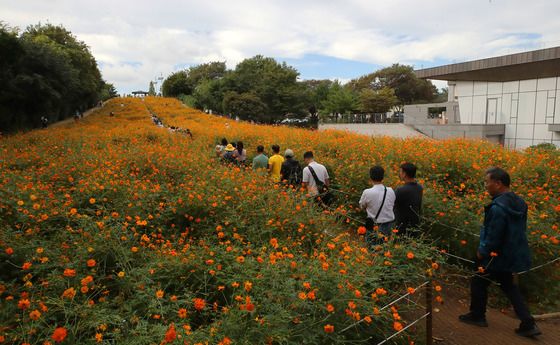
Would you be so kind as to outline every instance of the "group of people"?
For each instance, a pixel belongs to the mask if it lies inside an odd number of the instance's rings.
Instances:
[[[378,236],[374,230],[377,225],[380,234],[387,237],[391,236],[394,228],[399,233],[415,236],[416,229],[420,222],[420,215],[422,203],[423,188],[416,180],[416,173],[417,169],[415,165],[407,162],[400,165],[399,177],[405,183],[394,190],[390,187],[384,185],[383,182],[385,172],[382,166],[377,165],[371,168],[369,172],[369,176],[372,187],[364,190],[359,201],[360,207],[366,210],[367,215],[365,223],[366,233],[366,241],[372,246],[377,242]]]
[[[280,146],[275,144],[271,146],[272,154],[269,158],[266,154],[263,145],[258,145],[256,149],[256,154],[252,161],[252,169],[266,171],[272,180],[277,183],[284,183],[289,186],[297,187],[301,186],[306,189],[311,196],[316,197],[324,203],[327,202],[327,197],[324,193],[329,185],[329,175],[325,166],[316,162],[312,151],[305,152],[303,158],[305,167],[304,168],[296,158],[292,149],[286,149],[283,156],[280,153]],[[215,152],[216,156],[226,163],[233,163],[237,165],[248,165],[247,158],[247,153],[242,141],[233,142],[229,142],[224,138],[215,148]]]
[[[485,207],[485,214],[476,257],[475,273],[471,280],[471,297],[470,312],[459,317],[459,321],[482,327],[489,326],[486,319],[487,289],[492,281],[497,282],[512,304],[521,324],[515,331],[519,336],[532,337],[542,334],[523,299],[521,292],[514,278],[515,273],[528,270],[531,264],[529,247],[526,234],[527,228],[527,205],[524,200],[510,190],[510,176],[504,169],[494,167],[486,171],[485,180],[486,189],[492,198],[492,202]],[[399,176],[403,184],[394,190],[383,184],[385,172],[383,167],[376,165],[369,170],[371,187],[364,190],[359,201],[360,207],[366,211],[366,242],[371,246],[378,244],[380,235],[390,237],[393,231],[414,237],[418,232],[422,205],[423,187],[416,180],[417,166],[408,162],[400,165]],[[273,181],[293,185],[301,185],[317,200],[324,205],[330,181],[328,172],[325,166],[316,162],[311,151],[305,152],[303,156],[305,168],[296,160],[293,150],[286,149],[282,157],[279,145],[272,145],[272,155],[268,158],[264,152],[264,147],[260,144],[257,148],[257,154],[252,161],[252,169],[265,169]],[[224,138],[220,145],[216,146],[216,154],[225,161],[246,163],[246,152],[241,142],[229,143]]]
[[[226,163],[232,163],[240,166],[246,164],[247,152],[242,141],[232,142],[228,142],[225,138],[221,140],[221,143],[216,146],[215,150],[216,156]]]
[[[193,139],[193,137],[192,133],[189,128],[185,129],[174,126],[168,126],[167,129],[171,132],[175,132],[187,135],[192,139]],[[151,119],[153,123],[157,126],[162,128],[166,127],[158,116],[154,114],[151,114]],[[111,112],[110,116],[114,116],[113,112]]]

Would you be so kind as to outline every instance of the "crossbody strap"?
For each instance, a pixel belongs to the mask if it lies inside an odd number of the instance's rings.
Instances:
[[[387,192],[387,188],[388,187],[384,186],[384,192],[382,202],[375,217],[375,221],[377,222],[377,218],[378,218],[384,205],[384,204],[386,197]]]
[[[316,174],[311,166],[308,166],[308,168],[312,175],[314,179],[317,186],[319,186],[319,185],[321,182],[318,178]]]

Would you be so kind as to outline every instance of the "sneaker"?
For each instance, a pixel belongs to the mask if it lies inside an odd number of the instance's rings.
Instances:
[[[542,334],[542,333],[534,321],[533,322],[527,323],[521,322],[519,328],[515,329],[515,333],[521,336],[528,337],[534,337]]]
[[[481,327],[488,327],[488,325],[487,321],[485,317],[480,317],[474,316],[472,312],[468,312],[470,313],[464,314],[459,316],[459,320],[462,322],[469,324],[474,325]]]

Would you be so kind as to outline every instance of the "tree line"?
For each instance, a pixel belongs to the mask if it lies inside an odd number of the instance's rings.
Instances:
[[[40,24],[29,26],[22,32],[3,23],[0,24],[0,132],[9,132],[39,127],[41,117],[45,116],[52,123],[72,116],[77,112],[82,112],[99,102],[118,95],[112,84],[107,83],[103,80],[96,61],[86,44],[78,39],[69,31],[63,27],[49,24]]]
[[[339,81],[325,80],[299,80],[299,72],[294,68],[269,57],[259,55],[242,61],[232,70],[227,70],[225,62],[210,62],[194,66],[173,73],[166,78],[162,85],[163,96],[177,97],[190,106],[223,114],[233,114],[241,119],[264,123],[275,123],[287,117],[298,117],[310,115],[315,121],[320,117],[337,117],[350,114],[373,114],[386,113],[392,109],[401,110],[404,104],[444,101],[448,98],[444,92],[440,93],[430,81],[417,78],[411,66],[395,64],[351,81],[343,85]]]

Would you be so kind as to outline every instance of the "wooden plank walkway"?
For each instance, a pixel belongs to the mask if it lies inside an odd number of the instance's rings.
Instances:
[[[490,308],[487,312],[488,328],[483,328],[462,323],[458,321],[458,315],[468,312],[469,300],[466,296],[462,298],[450,297],[444,298],[444,304],[435,303],[433,307],[440,311],[434,311],[434,332],[435,344],[444,345],[523,345],[527,344],[550,345],[560,345],[560,319],[555,319],[543,321],[538,321],[537,323],[543,334],[533,339],[521,337],[515,334],[514,330],[518,327],[519,321],[515,316],[513,312],[509,310],[505,312]]]

